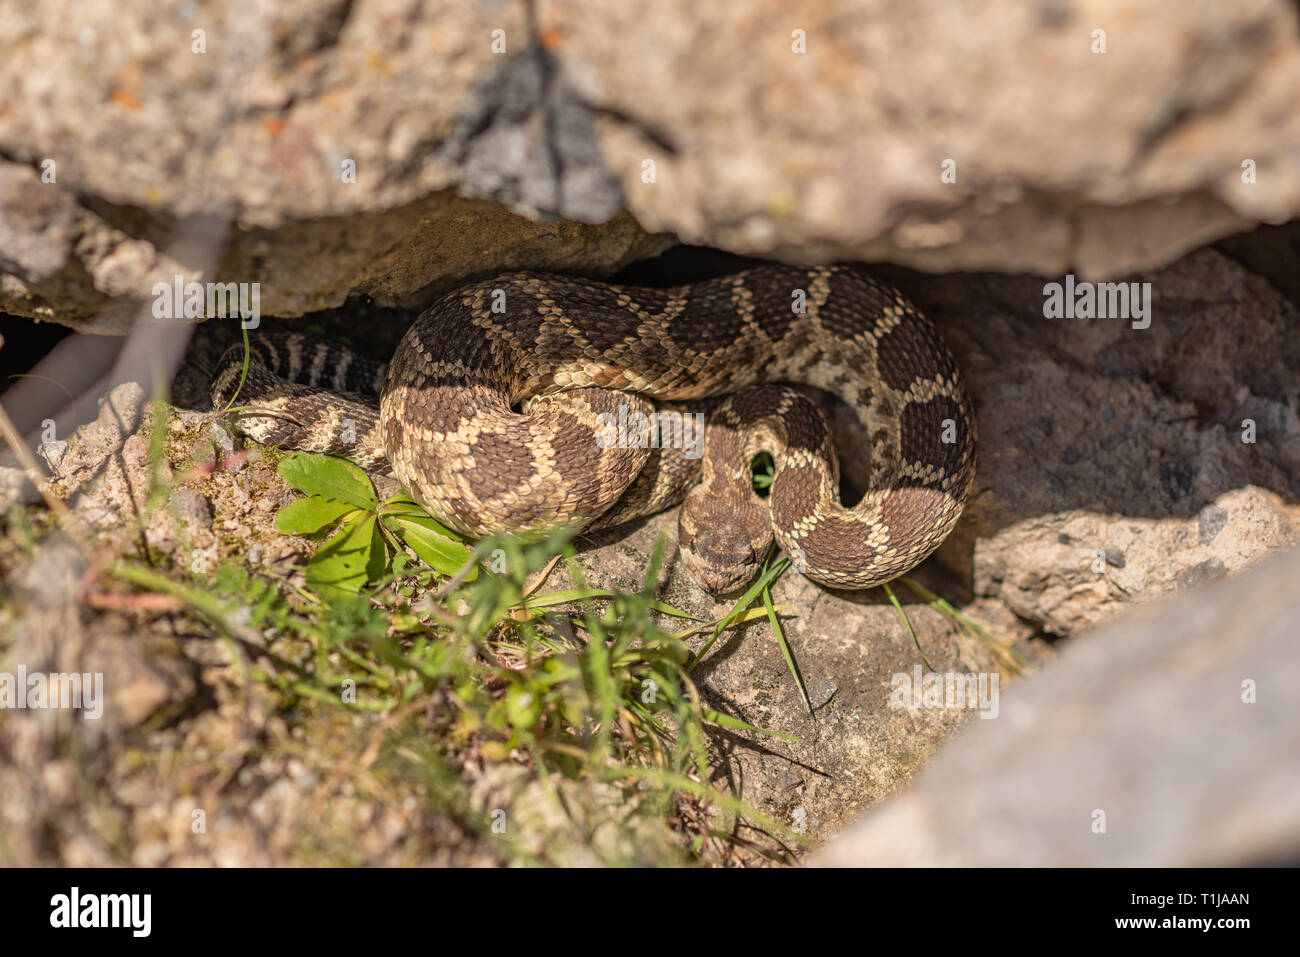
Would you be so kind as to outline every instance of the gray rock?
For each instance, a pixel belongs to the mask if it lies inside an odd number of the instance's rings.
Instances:
[[[77,231],[78,207],[71,197],[57,188],[44,188],[38,171],[19,164],[0,161],[0,268],[28,281],[42,282],[64,267]]]
[[[474,86],[463,102],[448,138],[440,145],[440,153],[454,169],[462,194],[494,199],[523,214],[538,217],[559,217],[586,222],[603,222],[618,212],[623,202],[619,180],[605,164],[596,140],[596,112],[565,74],[561,62],[543,46],[534,45],[507,57]]]
[[[1178,579],[1178,586],[1179,590],[1198,587],[1225,577],[1226,569],[1222,560],[1216,557],[1212,557],[1194,566],[1181,574]]]
[[[924,276],[899,269],[882,269],[933,317],[957,356],[976,405],[980,436],[976,494],[939,557],[957,572],[971,577],[976,593],[999,598],[1020,615],[1054,634],[1069,635],[1097,626],[1129,605],[1211,580],[1216,568],[1234,574],[1300,539],[1300,392],[1293,370],[1300,366],[1300,312],[1269,283],[1208,248],[1157,272],[1137,274],[1131,280],[1152,283],[1151,326],[1140,330],[1121,320],[1045,319],[1043,280],[990,275]],[[1117,376],[1097,368],[1099,354],[1131,354],[1137,374]],[[1256,413],[1254,442],[1244,441],[1246,413]],[[1110,409],[1106,433],[1098,428],[1099,410]]]
[[[997,720],[974,722],[949,743],[908,792],[890,800],[828,844],[813,861],[828,866],[1221,866],[1294,863],[1300,856],[1300,765],[1293,759],[1300,734],[1300,634],[1294,625],[1300,613],[1300,550],[1294,550],[1234,580],[1132,613],[1121,622],[1071,643],[1057,662],[1005,696]]]
[[[1209,545],[1227,524],[1228,516],[1227,512],[1216,506],[1210,505],[1201,510],[1198,516],[1198,539],[1201,545]]]
[[[181,519],[188,524],[203,528],[212,528],[213,516],[211,506],[205,497],[196,490],[188,488],[179,488],[169,496],[169,503]]]
[[[1279,0],[1225,7],[1210,0],[1159,0],[1136,13],[1113,2],[1017,6],[982,0],[953,9],[937,0],[855,1],[779,17],[741,7],[701,21],[696,0],[620,3],[572,0],[546,5],[434,2],[394,20],[382,5],[244,0],[170,4],[85,0],[72,30],[34,6],[13,8],[0,26],[0,81],[16,93],[0,120],[7,216],[0,224],[0,309],[120,333],[155,281],[187,278],[262,283],[267,315],[300,315],[363,294],[389,305],[418,306],[465,277],[513,268],[579,269],[601,274],[664,245],[656,231],[736,251],[790,259],[888,259],[932,270],[989,268],[1108,277],[1162,264],[1203,242],[1300,211],[1300,115],[1290,108],[1300,73],[1294,4]],[[207,223],[219,267],[202,276],[194,252],[166,246],[176,224]],[[454,192],[492,196],[534,215],[557,213],[603,226],[539,226],[489,203],[459,200]],[[1135,356],[1117,350],[1099,358],[1112,372],[1133,375]],[[55,182],[38,181],[52,162]]]

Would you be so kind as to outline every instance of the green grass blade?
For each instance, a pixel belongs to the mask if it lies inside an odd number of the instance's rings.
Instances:
[[[888,583],[882,583],[881,587],[901,617],[907,631],[911,637],[916,648],[928,670],[934,671],[933,667],[922,650],[917,637],[903,608]]]
[[[757,579],[735,604],[730,612],[716,626],[712,635],[701,649],[692,658],[687,667],[688,672],[692,670],[704,656],[725,628],[731,625],[734,621],[770,583],[776,580],[790,565],[789,559],[783,559],[763,571]]]
[[[813,710],[802,676],[787,642],[784,632],[771,599],[770,588],[766,587],[762,590],[763,605],[769,622],[772,628],[787,664],[796,682],[807,713],[811,714]]]

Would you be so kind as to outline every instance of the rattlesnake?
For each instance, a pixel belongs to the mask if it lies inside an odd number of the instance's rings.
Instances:
[[[749,581],[774,538],[809,578],[840,588],[869,588],[906,572],[936,548],[958,519],[973,481],[976,437],[973,410],[949,353],[930,324],[900,293],[853,266],[802,268],[768,264],[736,275],[668,289],[629,288],[569,277],[517,273],[467,285],[436,302],[411,325],[387,367],[304,335],[261,336],[251,345],[249,374],[238,400],[271,415],[240,418],[242,432],[269,445],[342,453],[370,469],[389,469],[433,516],[473,538],[504,530],[536,530],[570,520],[603,528],[658,511],[686,497],[678,524],[683,561],[695,580],[714,593],[733,591]],[[839,504],[837,461],[821,409],[797,390],[771,382],[811,386],[836,394],[855,411],[871,442],[870,479],[865,497],[850,509]],[[636,416],[708,415],[701,460],[688,448],[647,448]],[[224,356],[213,385],[214,403],[224,408],[241,376],[242,345]],[[751,459],[765,449],[776,461],[770,495],[764,500],[752,488]]]

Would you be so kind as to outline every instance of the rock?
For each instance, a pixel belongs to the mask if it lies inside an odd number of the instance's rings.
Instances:
[[[51,441],[42,443],[37,449],[37,454],[41,457],[52,472],[56,474],[68,448],[68,441]]]
[[[1150,267],[1255,218],[1283,221],[1295,210],[1299,170],[1294,162],[1295,119],[1262,134],[1293,94],[1300,63],[1293,6],[1279,1],[1236,9],[1234,28],[1211,23],[1220,9],[1210,3],[1157,3],[1120,16],[1118,4],[1024,6],[1010,12],[1002,5],[893,2],[802,9],[779,18],[758,10],[699,20],[695,6],[680,2],[610,7],[594,2],[557,7],[556,26],[567,61],[582,64],[602,81],[605,102],[623,110],[622,122],[606,134],[611,164],[623,170],[628,206],[644,224],[696,241],[765,255],[887,259],[930,270],[989,268],[1057,273],[1072,267],[1092,278]],[[647,38],[645,57],[631,57],[602,38],[632,33]],[[1269,166],[1276,190],[1241,181],[1245,159]],[[636,171],[646,157],[657,162],[656,183],[643,185]],[[1260,129],[1263,138],[1219,138],[1222,127]],[[1266,159],[1244,156],[1241,143],[1273,143]],[[1212,79],[1201,69],[1207,56],[1217,65]],[[955,183],[940,178],[950,161]],[[1093,51],[1104,28],[1105,53]]]
[[[593,276],[608,275],[632,260],[660,252],[673,243],[669,237],[648,235],[625,213],[594,227],[572,222],[533,223],[492,203],[460,199],[449,192],[440,192],[395,210],[288,225],[280,228],[238,231],[211,240],[211,248],[223,253],[218,271],[209,275],[147,240],[133,239],[83,209],[84,235],[74,251],[82,258],[69,258],[54,279],[39,284],[14,275],[0,278],[0,311],[63,322],[87,332],[122,333],[153,308],[155,283],[174,284],[178,274],[187,282],[259,283],[259,308],[262,315],[295,316],[340,305],[350,297],[369,297],[384,306],[421,307],[463,282],[512,270],[579,271]]]
[[[143,390],[137,382],[125,382],[113,389],[101,403],[95,420],[83,426],[68,440],[58,440],[63,444],[57,455],[58,478],[72,487],[99,474],[111,457],[122,450],[127,439],[140,423],[144,397]],[[0,460],[0,486],[3,490],[5,504],[35,500],[34,491],[12,453],[6,453]]]
[[[1211,505],[1204,508],[1198,515],[1198,539],[1200,545],[1209,545],[1224,527],[1227,523],[1229,513],[1215,506]]]
[[[1045,283],[1038,279],[989,275],[923,276],[900,269],[882,270],[934,318],[962,367],[977,410],[980,438],[976,489],[965,515],[939,554],[957,573],[970,576],[976,593],[999,598],[1018,614],[1055,634],[1070,635],[1096,626],[1126,606],[1243,569],[1300,539],[1300,395],[1293,369],[1300,366],[1299,312],[1270,285],[1217,252],[1205,248],[1158,272],[1134,275],[1131,280],[1151,283],[1153,302],[1149,328],[1135,330],[1127,320],[1044,318]]]
[[[981,434],[977,495],[939,561],[925,564],[914,576],[1030,657],[1047,657],[1040,644],[1020,641],[1037,630],[1077,634],[1137,603],[1235,574],[1296,539],[1297,458],[1293,338],[1294,309],[1269,286],[1208,249],[1149,277],[1157,294],[1150,327],[1136,331],[1123,322],[1044,319],[1042,280],[994,275],[923,276],[900,269],[884,270],[934,317],[959,358],[975,401]],[[745,800],[816,841],[824,839],[907,782],[972,714],[969,708],[892,707],[888,693],[926,660],[940,674],[1010,677],[987,644],[962,637],[937,611],[913,603],[907,606],[921,652],[881,593],[836,594],[789,575],[773,591],[815,711],[809,716],[767,623],[757,622],[721,639],[694,674],[707,704],[756,725],[794,735],[797,742],[729,732],[718,737],[727,773]],[[215,550],[218,536],[239,541],[246,557],[279,555],[286,540],[267,536],[273,509],[258,508],[283,486],[259,463],[212,486],[213,528],[194,522],[150,528],[148,540],[185,568]],[[660,595],[688,611],[710,619],[726,610],[691,586],[675,558],[676,512],[591,538],[579,558],[591,586],[638,588],[659,534],[669,541]],[[147,443],[133,439],[132,452],[87,486],[82,509],[100,508],[106,516],[126,514],[148,487]],[[192,416],[180,447],[223,435]],[[1257,415],[1256,443],[1241,442],[1242,408]],[[103,461],[80,452],[72,440],[65,461]],[[1213,337],[1208,347],[1188,348],[1197,335]],[[64,481],[77,488],[84,473],[73,469]],[[1119,375],[1119,355],[1131,371]]]
[[[27,281],[38,283],[45,281],[64,267],[77,231],[78,208],[74,200],[60,189],[43,189],[39,174],[30,167],[10,162],[0,162],[0,268]]]
[[[1212,557],[1194,566],[1181,574],[1177,582],[1179,590],[1187,588],[1195,588],[1220,579],[1226,576],[1226,568],[1222,560],[1216,557]]]
[[[154,4],[86,0],[74,31],[20,7],[0,26],[0,76],[16,94],[0,120],[0,192],[18,195],[0,229],[0,309],[120,333],[160,280],[261,282],[265,314],[293,316],[365,295],[389,305],[418,306],[461,280],[511,268],[573,269],[599,275],[664,246],[657,232],[741,252],[786,259],[886,259],[930,270],[989,268],[1105,277],[1160,265],[1203,242],[1300,212],[1300,115],[1290,108],[1300,77],[1295,4],[1266,0],[1224,7],[1209,0],[1160,0],[1135,11],[1116,2],[1006,6],[985,0],[953,9],[937,0],[860,0],[783,12],[735,9],[706,15],[690,0],[609,4],[601,0],[561,0],[541,6],[437,1],[420,6],[258,1]],[[600,224],[536,223],[457,194],[492,197],[535,218],[563,217]]]
[[[1058,661],[1005,696],[998,720],[974,722],[947,744],[910,790],[890,800],[828,844],[813,860],[823,866],[1004,866],[1211,867],[1292,863],[1300,853],[1300,768],[1292,758],[1300,732],[1300,635],[1295,626],[1300,604],[1293,584],[1300,579],[1300,550],[1293,550],[1240,577],[1189,595],[1136,610],[1114,625],[1070,643]]]
[[[205,497],[197,490],[186,488],[179,488],[169,496],[169,503],[182,521],[200,528],[211,528],[213,519],[211,506]]]
[[[502,60],[479,80],[461,105],[452,131],[440,147],[440,154],[453,166],[462,194],[489,197],[533,218],[551,215],[588,222],[601,222],[620,211],[622,196],[619,180],[603,161],[596,137],[597,110],[578,90],[553,52],[535,45]]]

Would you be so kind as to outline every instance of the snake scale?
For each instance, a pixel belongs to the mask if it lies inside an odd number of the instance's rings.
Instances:
[[[266,414],[241,416],[239,429],[255,440],[288,448],[341,453],[371,470],[389,470],[432,515],[473,538],[504,530],[536,530],[575,519],[589,529],[612,526],[683,501],[678,539],[685,566],[697,582],[715,595],[740,589],[753,577],[774,539],[808,578],[838,588],[870,588],[908,571],[936,548],[956,523],[970,490],[975,468],[976,420],[953,359],[928,320],[899,293],[853,265],[802,268],[771,264],[725,277],[672,288],[632,288],[555,275],[515,273],[464,286],[436,302],[413,322],[387,365],[301,334],[257,337],[239,400]],[[840,504],[838,463],[824,415],[808,397],[790,386],[810,386],[835,394],[853,410],[869,436],[871,461],[867,492],[852,508]],[[224,356],[213,383],[214,403],[222,409],[239,383],[244,347],[236,346]],[[762,450],[772,455],[776,470],[766,499],[752,489],[751,461]],[[707,415],[701,447],[692,425]]]

